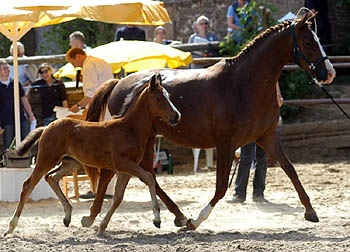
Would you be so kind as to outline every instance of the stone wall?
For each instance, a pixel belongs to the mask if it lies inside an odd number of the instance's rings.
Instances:
[[[182,41],[183,43],[187,42],[189,37],[193,32],[192,25],[198,16],[204,15],[210,18],[210,27],[212,31],[218,35],[220,40],[222,40],[226,34],[226,15],[228,7],[234,1],[230,0],[164,0],[165,6],[172,20],[172,24],[167,24],[166,26],[168,38]],[[332,0],[328,0],[329,6],[329,14],[331,22],[333,39],[334,45],[339,46],[345,43],[346,36],[350,40],[350,6],[346,6],[342,8],[336,7],[336,1]],[[280,18],[290,11],[296,14],[300,8],[304,5],[304,0],[296,0],[292,1],[280,0],[255,0],[260,3],[264,3],[268,6],[274,6],[276,10],[273,14],[276,19]],[[143,26],[147,33],[147,40],[152,40],[154,27],[150,26]]]

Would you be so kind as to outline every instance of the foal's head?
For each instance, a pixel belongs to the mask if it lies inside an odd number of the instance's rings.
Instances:
[[[170,100],[168,92],[162,87],[162,82],[160,73],[157,75],[153,75],[149,83],[147,93],[148,91],[148,99],[152,113],[157,116],[169,123],[174,125],[180,122],[181,117],[180,113]]]
[[[320,83],[328,84],[332,82],[335,76],[335,71],[332,65],[326,55],[319,41],[315,32],[310,29],[310,24],[309,20],[313,18],[315,14],[314,15],[307,13],[298,23],[293,23],[291,28],[294,58],[297,64],[311,75],[314,80]]]

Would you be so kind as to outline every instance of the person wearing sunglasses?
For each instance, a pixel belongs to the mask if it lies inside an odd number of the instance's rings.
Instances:
[[[210,19],[203,15],[197,18],[196,23],[196,28],[197,32],[193,33],[190,37],[188,41],[188,43],[206,43],[216,41],[218,41],[218,37],[213,33],[209,31],[209,20]],[[198,51],[194,51],[192,52],[192,56],[193,58],[206,57],[218,56],[218,52],[212,49],[207,49],[209,50]],[[194,65],[196,64],[191,64],[191,68],[203,68],[202,66]]]
[[[68,108],[68,102],[66,90],[64,83],[60,80],[53,77],[53,72],[51,67],[48,63],[44,63],[38,68],[38,73],[39,79],[32,83],[32,87],[33,91],[32,92],[39,94],[41,99],[41,108],[43,121],[43,125],[45,126],[57,119],[56,114],[54,111],[54,106],[62,106]],[[33,93],[30,94],[33,95]]]

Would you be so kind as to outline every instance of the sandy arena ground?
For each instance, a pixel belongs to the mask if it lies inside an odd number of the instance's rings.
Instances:
[[[88,214],[91,200],[77,202],[72,199],[74,207],[71,226],[67,228],[61,223],[64,215],[60,203],[56,200],[51,199],[27,203],[14,234],[0,238],[0,251],[141,251],[208,251],[212,252],[217,251],[325,251],[339,252],[350,251],[350,188],[348,150],[339,150],[335,158],[327,154],[315,153],[323,157],[320,161],[314,160],[310,162],[294,163],[300,178],[320,219],[320,223],[313,223],[303,220],[304,210],[290,181],[280,168],[268,168],[267,185],[265,194],[270,203],[255,203],[251,200],[252,182],[249,182],[247,201],[243,204],[234,204],[230,202],[234,188],[229,188],[225,197],[217,204],[209,218],[196,231],[182,232],[173,224],[174,217],[161,203],[161,229],[155,228],[152,223],[153,215],[151,208],[150,196],[147,187],[137,179],[132,179],[125,194],[124,201],[116,212],[102,237],[96,237],[97,228],[111,203],[111,200],[105,200],[102,213],[91,228],[83,228],[80,223],[81,217]],[[212,197],[215,190],[215,171],[202,168],[196,175],[191,170],[192,163],[175,166],[175,175],[162,174],[158,175],[158,182],[168,194],[180,207],[186,216],[195,218]],[[17,204],[0,202],[0,229],[2,233],[7,230],[8,223]],[[83,181],[81,191],[88,191],[89,185]],[[205,159],[201,159],[202,167]]]

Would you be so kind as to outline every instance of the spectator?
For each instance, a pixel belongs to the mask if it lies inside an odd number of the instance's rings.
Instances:
[[[197,33],[192,34],[189,39],[187,43],[206,43],[214,41],[218,41],[218,37],[213,33],[209,32],[209,19],[205,16],[201,15],[203,16],[198,17],[196,21]],[[212,49],[208,49],[210,50],[198,51],[194,51],[192,52],[192,56],[193,58],[204,57],[216,56],[218,55],[216,51]],[[200,66],[193,64],[192,63],[191,68],[202,68],[202,66]]]
[[[38,74],[41,78],[34,82],[33,81],[32,85],[34,92],[38,92],[40,96],[41,100],[41,108],[43,121],[43,125],[45,126],[57,119],[56,114],[53,110],[55,106],[62,106],[68,108],[68,103],[65,85],[64,86],[63,82],[54,78],[52,69],[49,64],[45,63],[40,66],[38,70]]]
[[[85,37],[83,33],[79,31],[75,31],[69,35],[70,43],[71,48],[75,48],[76,47],[82,49],[86,51],[86,50],[90,50],[91,48],[85,44]]]
[[[114,78],[112,68],[108,63],[101,59],[91,56],[87,56],[83,50],[79,48],[72,48],[66,52],[66,59],[75,67],[82,67],[83,75],[83,87],[84,97],[76,104],[70,108],[70,111],[77,113],[81,108],[85,108],[91,100],[97,88],[101,85],[106,81],[110,79]]]
[[[15,129],[14,106],[14,83],[13,79],[9,77],[10,73],[10,68],[7,62],[3,60],[0,60],[0,118],[1,128],[4,130],[3,135],[3,148],[5,149],[9,148],[15,136]],[[29,132],[29,125],[26,117],[23,111],[25,111],[28,117],[30,123],[35,120],[35,118],[28,100],[25,95],[23,87],[19,84],[20,106],[20,111],[21,133],[21,139],[25,138]]]
[[[159,26],[155,28],[154,33],[154,40],[152,41],[166,45],[168,45],[172,43],[172,41],[170,40],[168,40],[164,39],[166,38],[166,31],[164,27],[163,26]]]
[[[18,80],[22,85],[25,91],[25,94],[28,95],[30,90],[30,85],[35,79],[37,68],[34,64],[22,64],[18,65]],[[25,51],[24,45],[20,42],[17,42],[17,50],[18,58],[25,58],[26,56],[24,55]],[[14,79],[14,70],[13,66],[14,65],[10,66],[10,74],[9,78]],[[7,58],[12,58],[13,56],[13,45],[11,45],[10,48],[10,53],[11,55]]]
[[[236,44],[242,44],[244,39],[242,36],[242,31],[246,30],[245,29],[244,25],[240,23],[240,19],[241,17],[237,9],[239,8],[243,8],[244,6],[249,4],[249,2],[244,0],[235,0],[233,4],[229,6],[227,14],[228,36],[232,36],[232,38]],[[245,18],[245,16],[242,17]]]
[[[313,13],[317,12],[316,18],[317,28],[317,34],[320,39],[320,42],[326,53],[328,55],[332,47],[331,27],[328,15],[328,7],[327,0],[305,0],[305,7],[306,7],[312,11],[312,13]]]
[[[125,40],[137,40],[144,41],[146,40],[146,36],[145,31],[138,27],[134,25],[128,25],[117,29],[117,30],[115,34],[114,41],[118,41],[122,38]]]
[[[255,144],[257,143],[251,143],[241,147],[241,152],[239,162],[237,175],[235,183],[235,193],[233,197],[233,203],[243,203],[246,199],[247,184],[248,184],[250,169],[255,159],[256,159],[255,170],[253,182],[253,202],[268,202],[264,197],[266,174],[268,163],[268,156],[266,152],[260,147]],[[277,101],[279,106],[282,106],[283,103],[283,99],[281,95],[278,82],[276,84]]]

